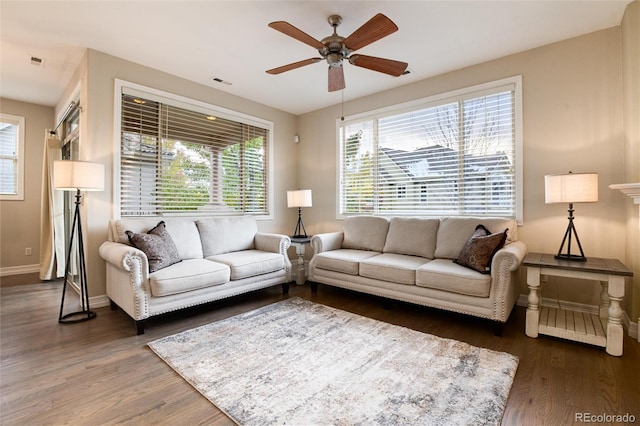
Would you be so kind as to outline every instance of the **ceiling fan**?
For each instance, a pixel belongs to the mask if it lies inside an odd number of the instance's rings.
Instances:
[[[287,22],[283,21],[272,22],[268,26],[280,32],[317,49],[321,57],[310,58],[268,70],[266,72],[274,75],[326,60],[329,65],[328,72],[328,91],[331,92],[345,89],[345,84],[343,66],[343,59],[346,59],[353,65],[394,76],[399,76],[406,72],[408,64],[404,62],[353,53],[353,52],[397,31],[398,27],[385,15],[379,13],[346,38],[337,34],[337,27],[342,23],[342,17],[337,15],[329,15],[328,22],[333,28],[333,34],[319,41]]]

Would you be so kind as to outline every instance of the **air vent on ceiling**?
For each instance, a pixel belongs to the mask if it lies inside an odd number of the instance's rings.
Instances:
[[[228,81],[226,81],[218,77],[212,77],[211,79],[216,82],[219,83],[221,83],[227,85],[232,85],[232,83]]]
[[[44,68],[46,61],[46,59],[31,55],[30,56],[30,62],[32,65]]]

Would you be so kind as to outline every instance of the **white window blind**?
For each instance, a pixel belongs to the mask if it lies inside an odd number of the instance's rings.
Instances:
[[[23,190],[24,158],[24,118],[7,114],[0,114],[0,200],[24,200]]]
[[[362,214],[496,216],[517,217],[517,130],[515,85],[502,86],[491,89],[452,97],[441,96],[438,101],[414,105],[394,111],[380,113],[346,122],[340,129],[340,215]]]
[[[224,215],[243,214],[268,215],[267,155],[268,151],[269,130],[205,112],[180,107],[149,98],[123,93],[121,103],[120,210],[122,216],[177,214],[219,214]]]

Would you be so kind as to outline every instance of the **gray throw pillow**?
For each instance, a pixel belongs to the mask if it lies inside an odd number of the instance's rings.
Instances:
[[[507,237],[508,228],[503,231],[504,232],[491,234],[487,228],[479,224],[461,251],[458,257],[454,262],[482,273],[486,274],[490,273],[491,261],[496,252],[503,247]]]
[[[160,221],[157,225],[146,233],[136,233],[129,231],[125,232],[131,244],[145,253],[148,259],[149,265],[149,272],[151,273],[181,261],[175,244],[166,229],[165,221]]]

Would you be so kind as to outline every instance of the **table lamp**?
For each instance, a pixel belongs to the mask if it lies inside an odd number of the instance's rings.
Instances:
[[[559,250],[555,258],[560,259],[576,261],[586,261],[583,251],[574,223],[574,214],[573,203],[598,202],[598,173],[575,173],[569,172],[568,174],[548,175],[545,176],[545,204],[558,203],[568,203],[568,217],[569,223]],[[571,253],[571,245],[574,236],[580,251],[580,255]],[[563,253],[564,244],[567,243],[567,252]]]
[[[287,204],[289,208],[298,208],[298,219],[296,227],[293,234],[292,238],[308,238],[301,216],[301,207],[312,207],[312,191],[308,189],[304,190],[299,190],[287,191]]]
[[[96,313],[90,310],[88,292],[84,247],[80,211],[81,197],[81,191],[104,191],[104,176],[105,172],[103,164],[82,161],[58,160],[53,163],[53,185],[56,190],[76,191],[75,209],[69,242],[69,246],[65,262],[65,270],[62,297],[58,322],[64,324],[75,323],[89,320],[96,317]],[[81,310],[63,315],[63,311],[68,277],[71,269],[71,254],[75,236],[77,238],[78,256],[78,276],[80,283]]]

